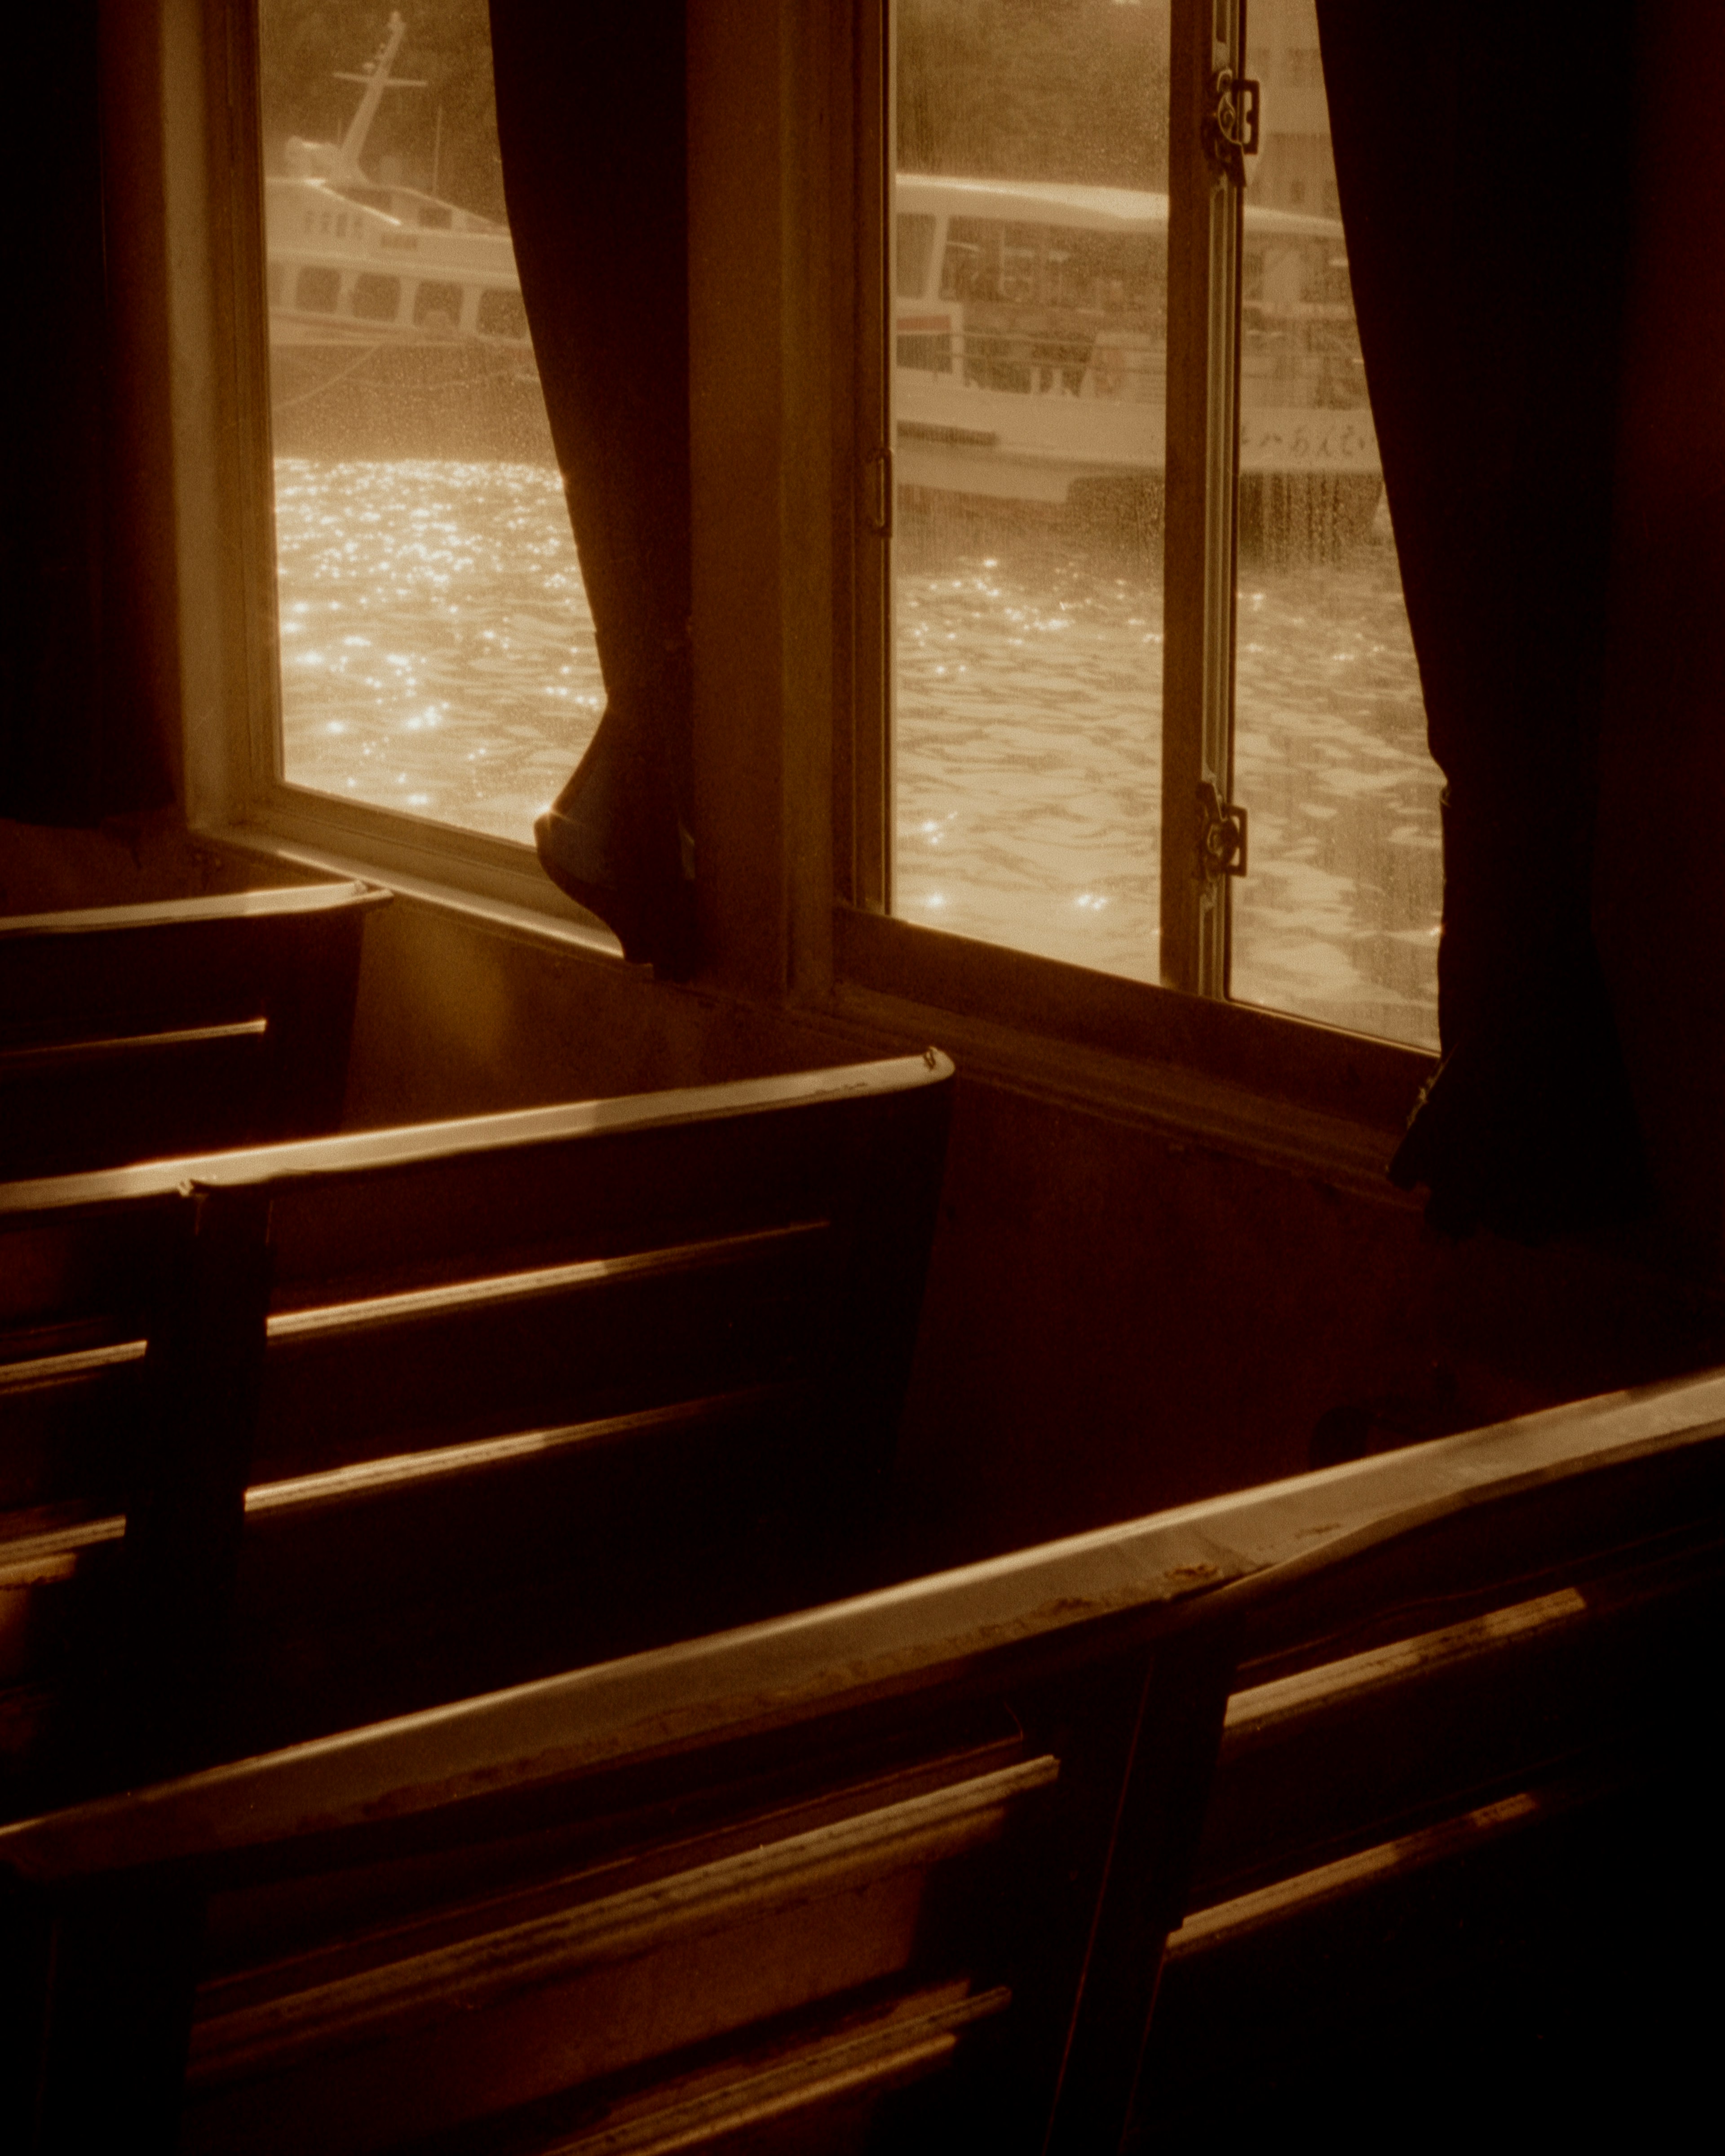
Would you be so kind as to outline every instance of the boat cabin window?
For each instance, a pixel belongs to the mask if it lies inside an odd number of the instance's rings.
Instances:
[[[1166,243],[1163,233],[1119,234],[1049,223],[1026,226],[954,214],[947,221],[940,295],[942,300],[1024,311],[1019,316],[995,316],[1032,322],[1036,310],[1045,311],[1051,323],[1078,331],[1107,321],[1159,336],[1165,326]]]
[[[525,341],[529,334],[524,304],[518,291],[502,290],[488,290],[480,295],[475,321],[480,335]]]
[[[896,490],[891,593],[892,805],[876,901],[906,919],[1106,973],[1228,997],[1420,1045],[1435,1045],[1440,795],[1387,511],[1337,220],[1299,212],[1289,176],[1314,170],[1310,116],[1322,92],[1313,0],[1265,0],[1251,8],[1252,51],[1235,2],[976,12],[957,37],[950,0],[897,0],[895,290],[901,297],[891,395]],[[1172,38],[1210,39],[1204,70],[1264,71],[1262,140],[1244,185],[1201,151],[1196,116],[1172,111]],[[1170,232],[1182,217],[1196,233],[1179,290],[1170,291]],[[1286,63],[1302,132],[1277,134],[1276,70]],[[1188,470],[1209,477],[1183,497],[1167,484],[1177,432]],[[1210,326],[1170,351],[1168,311],[1176,305]],[[922,297],[931,234],[940,259],[937,318]]]
[[[461,326],[463,289],[457,284],[423,280],[416,288],[413,308],[413,321],[416,326],[452,336]]]
[[[356,318],[371,321],[393,321],[399,313],[402,288],[400,278],[367,272],[355,276],[351,298],[351,311]]]
[[[335,266],[313,265],[302,268],[296,277],[295,305],[301,311],[333,314],[337,305],[342,272]]]
[[[901,213],[897,218],[896,291],[901,298],[921,298],[925,293],[932,257],[937,220],[932,214]]]

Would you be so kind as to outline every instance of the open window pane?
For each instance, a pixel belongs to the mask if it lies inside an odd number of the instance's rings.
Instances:
[[[1262,85],[1262,149],[1249,164],[1241,353],[1241,481],[1234,791],[1250,814],[1250,874],[1234,881],[1230,989],[1237,998],[1422,1045],[1436,1045],[1436,947],[1442,893],[1439,773],[1426,751],[1424,704],[1368,414],[1339,218],[1313,0],[1251,0],[1248,64]]]
[[[532,824],[587,745],[603,706],[593,636],[527,331],[504,211],[485,0],[457,0],[404,23],[375,8],[332,10],[305,0],[261,0],[262,103],[285,779],[341,798],[531,844]]]
[[[1146,980],[1157,978],[1161,641],[1160,514],[1165,384],[1167,9],[1087,0],[1058,9],[978,0],[901,0],[897,15],[897,172],[895,207],[896,543],[894,589],[896,803],[894,911],[911,920]]]
[[[1165,528],[1170,0],[1076,0],[1056,10],[996,0],[898,0],[893,294],[897,511],[894,583],[895,911],[911,920],[1148,981],[1183,976],[1161,962],[1163,572],[1203,535]],[[1437,792],[1352,307],[1312,0],[1252,0],[1246,65],[1262,83],[1263,136],[1242,213],[1236,671],[1230,798],[1250,819],[1246,875],[1228,879],[1228,992],[1275,1009],[1421,1045],[1435,1042],[1435,936],[1442,891]],[[1184,790],[1165,842],[1199,860],[1199,803]]]

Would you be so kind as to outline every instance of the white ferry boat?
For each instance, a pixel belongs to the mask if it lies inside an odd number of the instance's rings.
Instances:
[[[1087,186],[900,174],[896,186],[896,408],[897,479],[911,487],[1051,504],[1067,501],[1075,485],[1116,485],[1160,477],[1165,459],[1167,196]],[[1245,208],[1240,463],[1244,479],[1330,477],[1339,482],[1356,515],[1371,515],[1382,477],[1350,300],[1342,229],[1336,221],[1248,205]]]
[[[1119,188],[901,174],[896,181],[895,410],[899,484],[909,489],[1058,505],[1085,490],[1131,488],[1161,477],[1165,432],[1167,196]],[[265,192],[273,411],[277,447],[548,457],[552,450],[508,228],[423,190],[368,177],[360,159],[385,90],[415,87],[391,73],[406,31],[398,13],[361,83],[358,108],[339,145],[291,139]],[[1331,510],[1362,523],[1377,506],[1381,474],[1348,292],[1342,228],[1333,219],[1246,206],[1240,458],[1249,520],[1263,480],[1326,480]]]
[[[398,13],[377,54],[362,74],[360,104],[339,145],[290,139],[280,172],[265,177],[265,226],[273,412],[278,447],[330,442],[395,449],[466,447],[550,453],[519,279],[507,227],[420,189],[370,178],[360,161],[384,91],[418,86],[391,74],[406,28]]]

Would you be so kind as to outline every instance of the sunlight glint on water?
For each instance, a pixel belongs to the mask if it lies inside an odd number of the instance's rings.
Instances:
[[[897,840],[895,911],[930,926],[1137,978],[1156,978],[1162,613],[1159,578],[1033,526],[957,525],[956,536],[930,516],[901,517],[896,592]]]
[[[285,771],[290,783],[530,844],[533,819],[562,785],[598,724],[604,698],[589,615],[557,473],[553,466],[431,460],[355,462],[280,459],[275,470]]]
[[[1232,992],[1235,998],[1426,1047],[1436,1047],[1436,950],[1443,890],[1439,799],[1443,778],[1427,752],[1423,696],[1387,516],[1381,515],[1372,538],[1341,563],[1242,567],[1238,615],[1235,795],[1250,812],[1250,874],[1234,883]]]
[[[1137,978],[1156,979],[1162,603],[1159,576],[1098,542],[1032,528],[935,536],[904,528],[899,581],[898,911],[913,920]],[[557,475],[552,466],[439,461],[347,462],[283,458],[276,468],[285,770],[293,783],[520,842],[580,757],[603,706],[596,650]],[[1419,685],[1388,533],[1378,532],[1342,568],[1248,567],[1241,579],[1237,792],[1251,810],[1251,875],[1236,884],[1235,993],[1275,1008],[1425,1045],[1435,1040],[1435,930],[1439,890],[1435,770],[1425,755]]]
[[[1004,515],[984,521],[936,514],[901,518],[896,598],[898,824],[895,911],[912,921],[1131,978],[1158,980],[1162,604],[1159,565],[1117,546]],[[1424,708],[1393,543],[1382,523],[1337,562],[1247,563],[1241,578],[1235,794],[1250,814],[1250,874],[1234,882],[1233,993],[1241,1000],[1418,1045],[1435,1045],[1435,938],[1441,892],[1436,770],[1425,751]]]

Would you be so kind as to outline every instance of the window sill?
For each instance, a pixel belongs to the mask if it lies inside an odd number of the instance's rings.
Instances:
[[[961,1073],[988,1078],[1058,1104],[1163,1130],[1170,1137],[1321,1177],[1399,1209],[1418,1209],[1419,1200],[1389,1184],[1385,1170],[1420,1090],[1436,1065],[1427,1052],[1250,1007],[1196,998],[841,906],[834,911],[834,1016],[911,1042],[935,1042],[954,1057]]]
[[[1419,1201],[1390,1186],[1384,1171],[1420,1089],[1435,1065],[1425,1052],[1252,1008],[1194,997],[839,906],[834,911],[834,982],[827,993],[798,999],[786,1015],[834,1032],[865,1053],[936,1044],[954,1057],[961,1072],[1072,1110],[1158,1131],[1175,1143],[1198,1145],[1312,1177],[1398,1209],[1416,1209]],[[547,881],[530,848],[285,788],[254,821],[200,828],[200,836],[257,859],[377,881],[413,901],[583,959],[622,968],[617,940]],[[698,982],[684,989],[710,1001],[713,986]]]
[[[252,855],[367,879],[427,904],[465,914],[596,959],[623,964],[620,945],[610,931],[558,891],[546,877],[531,849],[454,827],[341,802],[300,789],[281,788],[253,819],[199,826],[199,836]]]

